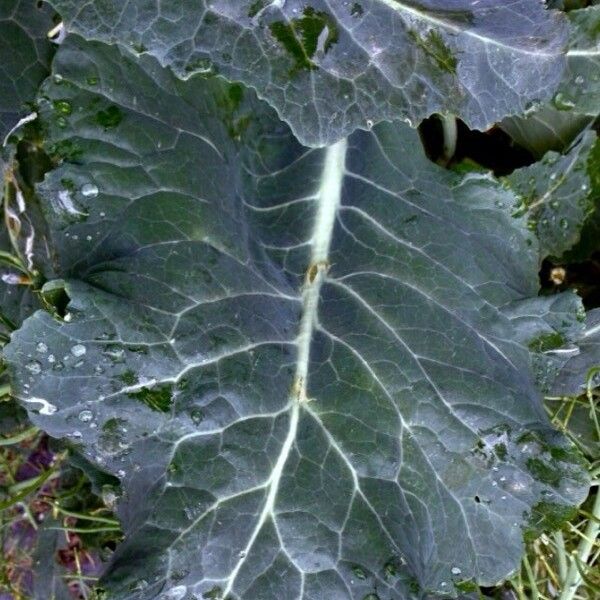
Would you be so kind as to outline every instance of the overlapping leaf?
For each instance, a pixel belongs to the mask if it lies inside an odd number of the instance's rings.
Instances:
[[[594,388],[600,372],[600,309],[595,309],[588,312],[585,329],[581,336],[576,349],[564,366],[553,388],[553,393],[557,395],[579,395],[585,391],[588,381],[588,377],[592,377],[591,384]]]
[[[472,127],[484,129],[507,115],[521,113],[532,103],[550,99],[562,76],[567,33],[566,20],[560,12],[547,10],[540,0],[482,0],[474,3],[469,0],[367,0],[356,2],[345,0],[280,1],[254,0],[185,1],[173,3],[138,0],[110,0],[100,3],[69,0],[51,0],[66,21],[68,29],[90,39],[122,42],[136,51],[150,53],[185,77],[198,72],[216,72],[233,81],[240,81],[255,88],[291,126],[298,139],[310,145],[328,145],[349,134],[358,127],[365,129],[382,120],[404,118],[415,124],[434,112],[447,112],[459,115]]]
[[[518,563],[529,514],[580,501],[587,490],[578,459],[548,423],[529,371],[529,354],[505,307],[536,295],[537,248],[522,219],[511,216],[513,195],[486,175],[457,176],[428,162],[415,132],[401,124],[384,124],[325,149],[302,148],[269,108],[240,87],[212,78],[177,79],[150,57],[133,58],[127,51],[71,38],[59,50],[54,79],[45,86],[40,102],[51,147],[68,159],[40,186],[65,282],[71,301],[63,322],[40,310],[14,336],[6,352],[17,394],[35,422],[57,437],[72,437],[91,460],[120,477],[125,492],[119,511],[127,535],[105,580],[114,599],[189,598],[406,599],[428,593],[449,593],[465,579],[490,584],[503,579]]]
[[[593,117],[558,110],[550,106],[546,106],[526,117],[510,117],[500,122],[500,126],[520,146],[530,151],[535,158],[539,160],[549,151],[564,152],[575,140],[593,121]]]
[[[600,111],[600,5],[578,10],[570,11],[568,15],[571,25],[571,32],[569,42],[567,66],[564,79],[554,99],[554,106],[560,110],[571,111],[581,114],[597,116]]]
[[[575,10],[568,12],[571,27],[567,55],[567,68],[564,73],[563,79],[551,103],[547,103],[527,117],[521,116],[508,117],[499,124],[520,145],[530,150],[536,158],[540,158],[549,150],[564,151],[577,136],[600,112],[600,6],[591,6],[585,9]]]
[[[1,58],[0,75],[0,145],[4,140],[5,136],[27,110],[27,104],[34,100],[39,86],[48,73],[49,65],[53,51],[46,35],[53,25],[52,18],[53,12],[47,3],[36,5],[35,0],[4,0],[0,6],[0,54]]]
[[[600,193],[596,182],[600,168],[600,150],[595,132],[587,132],[563,155],[556,152],[548,152],[541,161],[517,170],[504,179],[520,198],[514,213],[529,214],[529,225],[538,235],[543,256],[551,255],[559,257],[577,242],[583,223],[592,211]]]

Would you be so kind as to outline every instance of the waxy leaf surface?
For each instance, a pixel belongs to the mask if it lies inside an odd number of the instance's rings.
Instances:
[[[518,566],[529,517],[582,501],[588,487],[580,463],[567,442],[550,427],[530,370],[530,354],[507,307],[537,295],[538,244],[522,218],[511,217],[515,196],[488,175],[458,176],[429,162],[416,132],[404,124],[383,124],[322,149],[303,148],[271,109],[242,87],[198,76],[182,82],[150,56],[134,57],[128,51],[71,37],[61,46],[54,68],[60,83],[51,80],[41,92],[40,107],[50,146],[63,152],[66,161],[39,185],[64,283],[70,302],[63,321],[39,310],[14,336],[5,353],[17,395],[35,422],[55,437],[70,437],[90,460],[121,478],[124,494],[118,509],[126,535],[103,581],[113,599],[193,598],[338,600],[405,599],[451,592],[463,580],[497,583]]]
[[[35,0],[3,0],[0,6],[0,54],[1,58],[0,73],[0,146],[9,131],[28,110],[28,104],[35,99],[39,86],[48,73],[53,50],[52,45],[48,40],[46,35],[53,25],[52,17],[53,12],[47,3],[36,6]]]
[[[101,2],[66,0],[51,0],[63,17],[68,29],[88,39],[122,42],[135,52],[148,52],[184,77],[199,72],[219,73],[230,81],[240,81],[256,89],[260,97],[268,101],[289,125],[302,143],[319,146],[334,143],[359,128],[367,129],[385,119],[407,119],[414,125],[434,112],[457,114],[472,127],[483,129],[509,115],[522,113],[533,104],[549,100],[559,84],[564,69],[568,30],[566,17],[558,11],[549,11],[540,0],[479,0],[369,0],[354,2],[347,0],[212,0],[185,0],[175,3],[142,0],[108,0]]]
[[[530,228],[536,232],[540,242],[540,249],[543,256],[560,256],[578,241],[582,227],[587,217],[592,213],[600,191],[596,184],[600,167],[600,149],[595,132],[587,130],[564,155],[553,151],[546,153],[542,160],[531,165],[517,170],[505,178],[506,183],[513,189],[520,199],[513,214],[528,214]]]

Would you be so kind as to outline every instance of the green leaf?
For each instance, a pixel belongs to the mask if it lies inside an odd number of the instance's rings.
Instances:
[[[530,151],[537,160],[541,159],[548,151],[563,152],[567,150],[584,129],[588,128],[594,118],[588,116],[558,110],[549,106],[546,106],[526,117],[509,117],[500,123],[500,127],[520,146]]]
[[[600,370],[600,309],[593,309],[587,313],[585,328],[577,344],[577,351],[573,353],[561,371],[556,380],[552,391],[553,395],[562,395],[575,396],[585,392],[589,376],[592,371]],[[596,372],[591,381],[592,389],[599,378]]]
[[[572,111],[579,114],[597,116],[600,111],[600,4],[582,9],[570,11],[568,15],[571,26],[567,56],[567,69],[562,83],[553,99],[553,106],[559,110]]]
[[[569,11],[568,16],[571,27],[567,57],[567,67],[562,82],[553,98],[552,102],[544,104],[534,112],[525,117],[521,116],[510,117],[503,120],[500,125],[518,144],[527,149],[538,159],[550,150],[562,152],[572,143],[582,130],[586,128],[600,112],[600,6],[591,6],[585,9]]]
[[[35,0],[4,0],[0,6],[0,56],[2,56],[2,74],[0,78],[0,146],[4,140],[5,136],[23,115],[31,111],[29,104],[34,100],[39,86],[48,73],[50,61],[53,54],[53,48],[47,37],[47,33],[53,26],[52,16],[53,12],[47,3],[36,3]]]
[[[24,319],[42,306],[32,289],[31,285],[26,284],[29,278],[28,274],[16,254],[9,235],[4,218],[0,228],[0,252],[2,256],[0,260],[0,331],[4,336],[8,337],[12,331],[20,326]],[[2,209],[0,216],[5,217]]]
[[[540,242],[542,255],[560,257],[578,241],[583,223],[588,215],[592,212],[596,194],[594,181],[600,165],[597,159],[600,147],[595,132],[586,132],[564,155],[554,152],[548,152],[541,161],[517,170],[505,178],[505,182],[519,196],[519,201],[515,208],[515,213],[527,214],[529,219],[529,227],[536,232]]]
[[[504,312],[515,325],[518,341],[531,350],[533,369],[537,386],[545,394],[549,393],[560,375],[560,371],[577,350],[576,344],[581,338],[585,327],[583,322],[585,312],[580,298],[572,291],[562,293],[525,299],[514,302],[505,307]]]
[[[277,600],[284,598],[404,599],[455,593],[454,584],[469,580],[491,586],[519,565],[523,531],[529,527],[532,508],[544,500],[566,508],[586,497],[587,477],[566,440],[551,428],[532,377],[530,355],[518,322],[507,315],[508,306],[537,296],[538,247],[523,218],[511,216],[515,195],[489,175],[452,173],[428,161],[416,132],[402,123],[385,123],[320,150],[301,146],[273,110],[247,90],[215,78],[193,77],[183,82],[151,57],[71,37],[61,46],[53,67],[63,82],[47,81],[38,100],[50,146],[77,149],[38,186],[52,234],[51,243],[65,281],[46,285],[64,288],[70,299],[64,321],[38,310],[13,337],[5,352],[17,395],[35,423],[57,438],[76,436],[87,459],[120,478],[124,492],[118,509],[126,536],[102,582],[112,600],[196,597]],[[114,126],[99,122],[99,113],[120,115]],[[68,102],[72,111],[56,113],[56,101]]]
[[[366,129],[385,119],[406,119],[415,125],[434,112],[456,114],[473,128],[484,129],[508,115],[522,113],[532,104],[549,100],[559,83],[565,65],[564,50],[567,40],[567,19],[562,13],[547,10],[541,1],[463,0],[393,0],[284,2],[280,1],[183,0],[167,7],[146,1],[105,0],[102,4],[72,0],[51,0],[62,14],[68,30],[90,39],[122,43],[134,51],[152,54],[185,78],[194,73],[219,74],[231,81],[240,81],[253,88],[278,111],[302,143],[317,146],[331,144],[359,128]]]
[[[66,570],[57,560],[57,552],[64,549],[67,545],[64,532],[59,530],[61,522],[47,514],[45,519],[37,531],[38,537],[33,558],[35,562],[34,579],[34,600],[68,600],[72,597],[64,577]]]

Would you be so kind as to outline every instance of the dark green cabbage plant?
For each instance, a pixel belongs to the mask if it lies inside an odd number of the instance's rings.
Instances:
[[[574,291],[540,295],[538,273],[543,260],[571,249],[600,195],[600,153],[592,123],[600,110],[600,5],[564,12],[535,0],[50,0],[49,5],[25,0],[1,0],[0,5],[0,112],[3,146],[5,249],[17,254],[19,268],[5,271],[1,285],[3,322],[13,334],[4,352],[14,394],[33,423],[121,481],[118,515],[125,534],[101,579],[104,597],[117,600],[402,600],[461,596],[504,581],[519,566],[525,536],[554,525],[587,495],[589,484],[585,462],[570,441],[550,425],[541,397],[559,384],[578,393],[598,355],[598,313],[587,316]],[[453,155],[456,118],[477,131],[500,125],[540,160],[500,178],[480,168],[445,169],[428,158],[416,127],[435,112],[442,116],[448,159]]]

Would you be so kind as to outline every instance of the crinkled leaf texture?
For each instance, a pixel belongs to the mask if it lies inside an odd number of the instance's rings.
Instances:
[[[577,345],[577,351],[572,353],[556,380],[553,389],[553,394],[574,396],[582,393],[586,390],[589,376],[593,377],[591,382],[592,388],[599,379],[598,374],[600,370],[600,309],[593,309],[586,316],[586,326]]]
[[[577,113],[595,116],[599,113],[600,100],[600,6],[591,6],[584,9],[570,11],[568,15],[571,26],[567,63],[564,79],[554,99],[554,105],[561,110],[568,110]]]
[[[37,6],[35,0],[4,0],[0,5],[0,54],[2,61],[0,76],[0,143],[1,145],[6,135],[26,111],[26,103],[33,101],[39,86],[48,73],[50,60],[54,51],[45,34],[52,28],[52,11],[47,3]]]
[[[560,12],[547,10],[541,0],[451,0],[310,0],[212,0],[187,0],[171,3],[142,0],[107,0],[101,3],[70,0],[50,0],[66,21],[68,29],[90,39],[120,42],[139,52],[149,52],[184,77],[196,72],[216,72],[233,81],[240,81],[256,89],[277,111],[303,143],[317,146],[330,144],[358,129],[386,119],[406,118],[415,124],[436,111],[457,114],[473,128],[483,129],[509,115],[522,113],[533,103],[549,100],[559,83],[565,66],[564,52],[567,42],[567,19]]]
[[[515,191],[520,200],[515,210],[515,214],[527,212],[529,217],[529,227],[536,231],[540,244],[542,255],[560,257],[579,240],[581,229],[587,217],[593,212],[599,191],[595,183],[600,167],[600,146],[595,132],[587,131],[563,154],[551,151],[545,154],[541,161],[515,171],[504,179],[508,186]]]
[[[495,584],[518,566],[530,512],[581,502],[588,488],[583,469],[568,443],[550,427],[531,376],[529,353],[505,309],[512,303],[535,297],[538,256],[535,240],[522,220],[511,217],[513,194],[487,175],[456,176],[427,160],[416,132],[400,123],[382,124],[324,149],[305,149],[265,103],[217,78],[179,80],[149,56],[134,58],[128,51],[71,37],[61,47],[54,66],[63,83],[48,82],[39,99],[50,142],[73,158],[48,175],[38,191],[43,196],[71,302],[63,322],[40,310],[16,333],[6,351],[15,391],[35,422],[56,437],[72,436],[89,459],[121,478],[124,494],[118,509],[127,535],[103,581],[113,599],[202,598],[335,600],[404,599],[451,593],[463,579]],[[56,100],[70,104],[70,116],[57,124]]]

